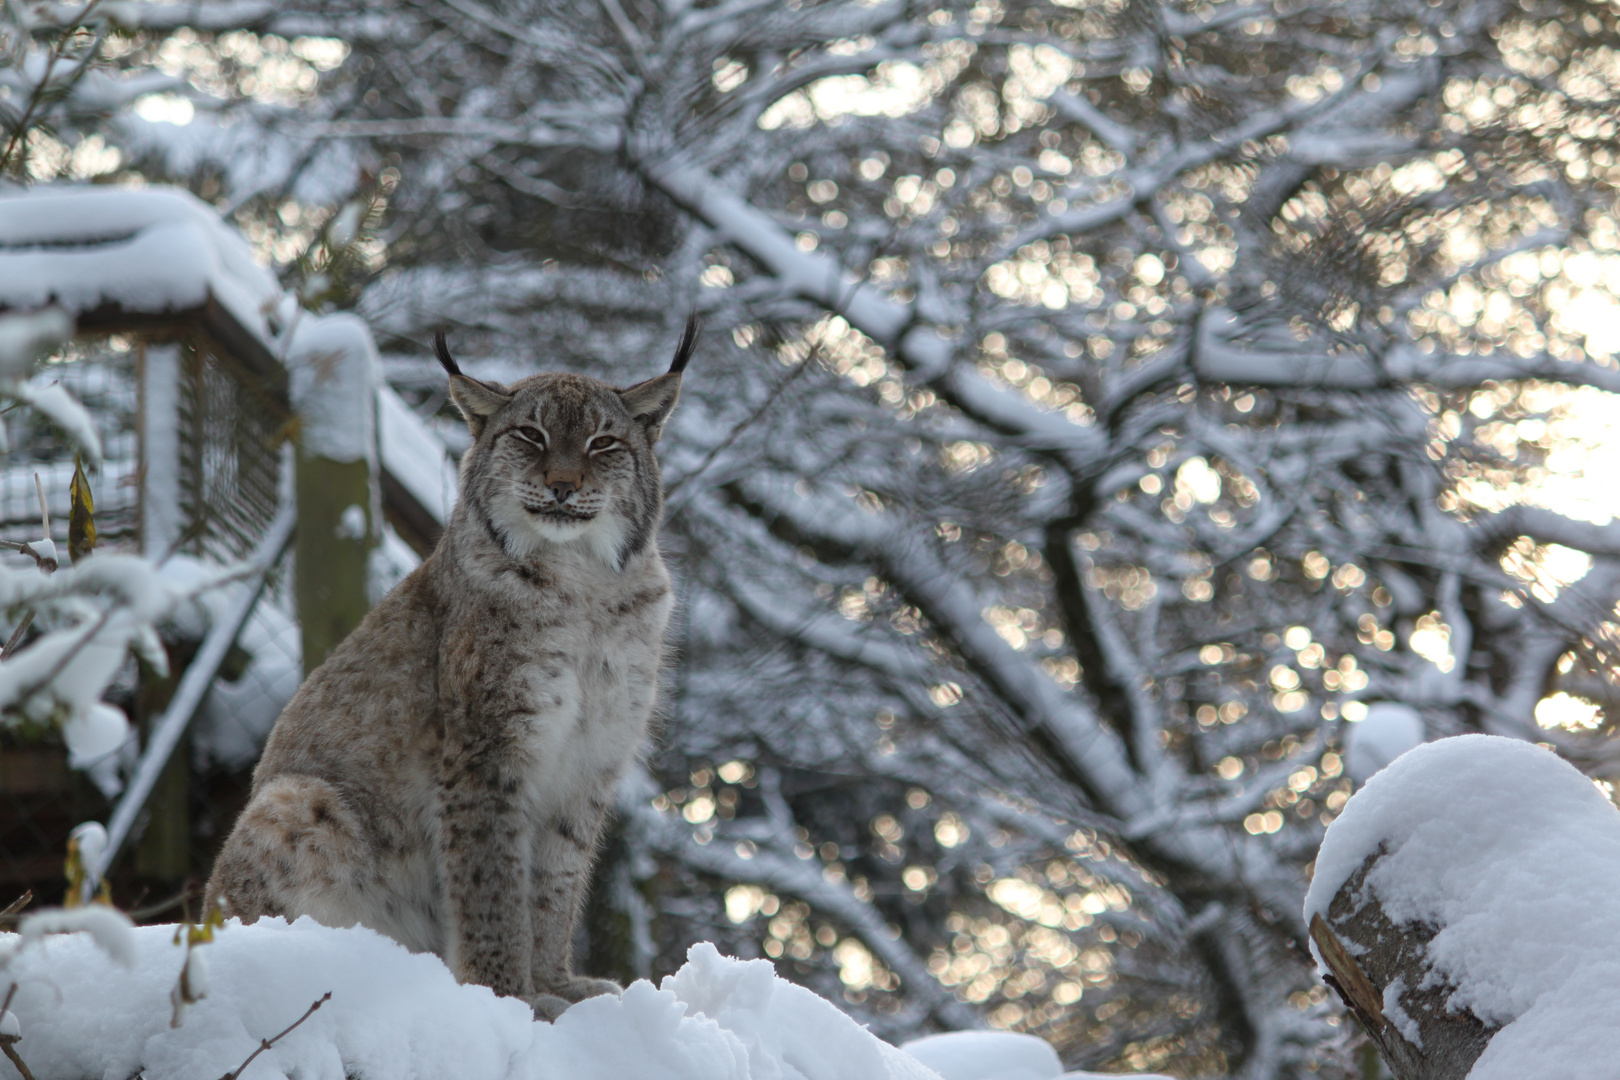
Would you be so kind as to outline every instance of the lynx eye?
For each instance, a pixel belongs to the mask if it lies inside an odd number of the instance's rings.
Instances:
[[[524,440],[534,444],[541,449],[545,448],[546,442],[544,434],[533,426],[522,426],[514,429],[514,433]]]
[[[617,448],[621,445],[620,440],[612,436],[604,435],[593,439],[589,445],[590,452],[601,452]]]

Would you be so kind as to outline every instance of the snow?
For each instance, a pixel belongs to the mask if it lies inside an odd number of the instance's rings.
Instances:
[[[393,389],[384,384],[378,389],[378,414],[383,468],[392,476],[427,510],[441,522],[447,522],[454,504],[457,487],[457,470],[447,454],[444,443]]]
[[[367,580],[368,597],[374,607],[379,602],[410,573],[420,565],[421,558],[397,533],[385,520],[379,544],[368,553]]]
[[[340,515],[338,523],[334,530],[336,535],[340,538],[358,542],[366,539],[367,523],[365,509],[358,504],[349,504]]]
[[[365,207],[359,201],[351,201],[344,206],[328,229],[328,240],[334,247],[344,247],[351,243],[358,233]]]
[[[41,724],[63,719],[62,732],[70,752],[70,765],[87,769],[104,792],[117,789],[117,769],[133,745],[128,724],[120,711],[98,700],[133,650],[161,668],[165,659],[153,624],[166,619],[187,596],[167,585],[147,561],[131,555],[101,552],[50,575],[27,571],[0,570],[0,607],[29,607],[41,615],[40,624],[47,631],[0,664],[0,704]]]
[[[1527,1076],[1557,1076],[1564,1080],[1611,1077],[1620,1049],[1620,1005],[1613,993],[1620,971],[1620,813],[1590,780],[1552,753],[1529,743],[1496,736],[1470,735],[1430,742],[1407,753],[1366,782],[1326,833],[1305,905],[1305,916],[1324,915],[1340,886],[1381,846],[1386,852],[1365,880],[1388,916],[1398,923],[1421,921],[1442,927],[1428,947],[1434,970],[1456,989],[1449,1002],[1501,1027],[1469,1075],[1472,1080],[1515,1080]]]
[[[687,1080],[1086,1080],[1094,1074],[1064,1073],[1054,1049],[1035,1037],[1002,1032],[963,1032],[924,1038],[897,1049],[872,1035],[824,998],[779,978],[770,962],[727,959],[707,942],[691,947],[685,966],[657,986],[637,981],[620,997],[598,997],[573,1006],[554,1023],[536,1022],[528,1005],[478,986],[460,985],[437,957],[408,950],[365,928],[333,929],[304,918],[292,923],[269,917],[247,927],[232,919],[209,943],[188,947],[174,925],[132,928],[121,913],[95,905],[77,910],[40,912],[23,921],[20,935],[0,935],[0,964],[19,987],[11,1009],[24,1037],[16,1048],[39,1080],[143,1074],[148,1080],[177,1080],[226,1074],[328,992],[330,999],[255,1062],[248,1080],[344,1080],[345,1076],[474,1080],[617,1080],[640,1076]],[[175,1028],[171,998],[184,972],[192,999]]]
[[[10,314],[0,317],[0,376],[11,378],[26,374],[40,357],[72,337],[74,325],[72,317],[58,307],[48,307],[25,314]]]
[[[48,537],[27,541],[28,548],[38,560],[38,565],[60,564],[54,540]]]
[[[799,251],[792,234],[765,213],[730,191],[724,183],[697,166],[664,162],[649,172],[650,180],[771,272],[783,291],[813,299],[876,342],[892,350],[921,379],[944,379],[957,397],[986,419],[1049,445],[1096,454],[1102,449],[1098,434],[1067,421],[1062,414],[1043,412],[1014,390],[991,381],[972,368],[951,364],[956,344],[930,325],[915,325],[917,313],[911,306],[894,301],[872,284],[850,281],[843,266],[828,253]],[[936,312],[948,321],[949,313]]]
[[[1091,1080],[1104,1074],[1064,1071],[1059,1057],[1050,1044],[1035,1036],[1001,1031],[971,1031],[929,1036],[903,1044],[902,1049],[923,1063],[945,1080]],[[1168,1080],[1155,1074],[1138,1074],[1138,1080]]]
[[[376,388],[381,381],[375,345],[366,324],[356,316],[340,313],[320,317],[301,315],[292,324],[292,343],[287,357],[292,405],[299,416],[300,446],[303,454],[343,462],[376,460]]]
[[[17,1050],[39,1079],[143,1074],[149,1080],[193,1080],[234,1070],[260,1042],[285,1028],[329,990],[330,1000],[254,1063],[249,1079],[343,1080],[344,1076],[473,1080],[544,1077],[548,1080],[619,1080],[636,1075],[681,1080],[932,1080],[935,1074],[916,1059],[880,1041],[813,992],[777,978],[769,962],[725,959],[709,944],[694,945],[684,967],[657,987],[642,980],[620,997],[595,998],[574,1006],[553,1024],[536,1021],[526,1003],[458,983],[436,956],[415,954],[369,929],[330,929],[305,918],[292,924],[268,918],[248,927],[232,921],[196,953],[207,953],[209,994],[187,1010],[182,1026],[172,1029],[169,996],[187,959],[172,926],[141,927],[128,932],[130,967],[119,967],[82,935],[45,941],[19,953],[9,972],[21,985],[12,1007],[24,1033]]]
[[[100,878],[121,848],[174,749],[209,690],[226,655],[256,606],[262,585],[291,540],[294,522],[293,507],[283,494],[283,506],[258,543],[250,563],[227,570],[207,584],[214,588],[231,580],[242,580],[250,587],[236,591],[223,614],[214,619],[186,671],[182,675],[162,714],[152,721],[139,762],[108,824],[109,849],[93,872]],[[153,590],[164,594],[168,601],[165,613],[174,611],[186,597],[172,586]],[[111,557],[87,560],[87,568]],[[132,565],[146,566],[143,560],[130,558]],[[158,576],[148,572],[148,577],[156,583]]]
[[[69,751],[69,766],[84,770],[96,762],[117,752],[129,738],[131,731],[124,713],[119,708],[98,701],[82,712],[72,716],[62,725],[62,734]]]
[[[180,480],[180,346],[171,344],[149,344],[140,370],[142,427],[140,482],[140,509],[141,551],[149,558],[159,562],[172,554],[185,531]]]
[[[98,861],[105,850],[108,840],[106,829],[98,822],[82,822],[69,833],[68,846],[70,853],[76,854],[81,866],[92,865]]]
[[[75,315],[109,305],[147,314],[196,308],[212,297],[286,364],[304,454],[343,461],[381,461],[393,477],[430,513],[446,521],[455,498],[456,471],[441,440],[382,382],[371,332],[361,319],[345,313],[322,316],[302,311],[269,272],[258,266],[246,241],[208,205],[182,190],[45,185],[0,198],[0,306],[28,313],[0,318],[0,391],[30,403],[66,432],[94,462],[102,452],[87,412],[48,375],[20,381],[41,347],[71,334]],[[126,490],[140,488],[141,551],[152,561],[172,560],[166,576],[189,571],[171,558],[184,526],[179,487],[179,349],[154,342],[147,348],[142,373],[142,461],[109,461],[101,479],[103,510],[119,509]],[[248,764],[300,676],[295,629],[282,612],[260,604],[242,644],[255,657],[243,680],[215,688],[198,723],[197,751],[204,760]],[[91,713],[84,694],[75,694],[71,728],[76,763],[105,758],[114,731],[107,714]],[[0,698],[23,675],[34,674],[76,644],[70,632],[41,642],[0,673]],[[54,513],[65,521],[70,461],[42,467]],[[345,533],[363,540],[380,507],[356,505],[343,515]],[[33,515],[32,483],[7,487],[7,514],[23,518]],[[124,620],[97,636],[111,646],[141,630]],[[236,586],[204,602],[218,616],[241,589]],[[396,580],[416,562],[408,551],[386,574]],[[102,780],[117,784],[116,763],[106,763]],[[199,636],[212,618],[189,618]],[[91,651],[111,663],[112,648]],[[385,421],[378,430],[379,393]],[[201,575],[217,579],[219,567]]]
[[[1396,1028],[1406,1040],[1421,1049],[1423,1045],[1420,1026],[1401,1005],[1401,997],[1407,992],[1408,988],[1404,979],[1397,977],[1385,987],[1382,996],[1382,1013]]]
[[[684,1004],[687,1017],[705,1016],[736,1037],[746,1050],[750,1075],[763,1078],[803,1076],[805,1080],[850,1080],[857,1077],[890,1077],[894,1080],[925,1080],[931,1073],[918,1062],[861,1030],[838,1008],[807,989],[777,978],[773,964],[763,960],[743,961],[724,959],[711,944],[699,943],[689,950],[687,964],[661,986]]]
[[[0,605],[10,608],[27,606],[40,613],[46,632],[0,664],[0,701],[41,723],[65,716],[63,730],[73,767],[89,769],[103,791],[117,790],[117,770],[133,744],[123,714],[98,699],[123,665],[131,648],[162,671],[166,660],[154,626],[190,603],[189,589],[176,588],[143,559],[131,555],[101,552],[48,576],[34,571],[0,571]],[[190,583],[198,589],[216,587],[234,572],[221,570]]]
[[[1352,779],[1360,784],[1405,753],[1424,742],[1425,730],[1421,716],[1410,705],[1394,702],[1379,702],[1369,706],[1364,718],[1347,726],[1345,767]]]
[[[276,719],[302,680],[301,641],[298,624],[267,592],[254,608],[235,643],[252,658],[238,679],[217,678],[191,726],[191,740],[199,767],[220,766],[234,771],[251,767]],[[204,594],[200,599],[206,606],[209,622],[226,617],[237,590],[249,587],[239,584]]]
[[[102,447],[92,419],[88,411],[48,375],[42,375],[25,383],[7,382],[4,392],[30,406],[56,424],[92,463],[99,463],[102,457]]]
[[[200,1000],[208,996],[211,986],[209,973],[208,954],[205,950],[194,947],[189,950],[182,972],[181,984],[184,989],[184,996],[191,1001]]]
[[[131,920],[124,914],[109,907],[95,904],[75,909],[47,909],[26,916],[21,920],[15,940],[13,956],[32,946],[39,946],[47,935],[85,933],[90,944],[99,949],[115,964],[127,969],[133,969],[137,962],[136,940]],[[11,974],[19,977],[14,960]]]
[[[62,185],[29,189],[0,197],[0,307],[30,310],[56,304],[76,314],[111,304],[142,312],[178,311],[199,306],[211,295],[244,326],[268,343],[272,337],[266,315],[282,293],[273,275],[255,263],[249,245],[210,206],[184,191],[159,187],[139,189]]]
[[[999,1080],[1050,1080],[1061,1075],[1064,1070],[1056,1052],[1046,1041],[1033,1036],[1002,1032],[959,1032],[921,1038],[902,1045],[902,1049],[935,1071],[945,1080],[980,1080],[992,1076]]]

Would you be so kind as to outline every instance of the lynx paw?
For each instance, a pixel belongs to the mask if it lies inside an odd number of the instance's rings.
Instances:
[[[590,997],[606,994],[620,995],[624,989],[615,981],[574,975],[561,985],[551,987],[549,992],[540,992],[529,1000],[537,1018],[550,1021],[555,1019],[572,1004]]]

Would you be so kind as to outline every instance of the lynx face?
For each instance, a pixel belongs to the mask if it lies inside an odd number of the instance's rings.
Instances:
[[[596,379],[572,374],[542,374],[505,387],[456,374],[451,379],[451,395],[476,437],[462,464],[463,490],[511,556],[523,558],[549,545],[580,545],[616,569],[651,540],[662,512],[662,481],[653,446],[678,396],[680,373],[675,371],[620,391]]]

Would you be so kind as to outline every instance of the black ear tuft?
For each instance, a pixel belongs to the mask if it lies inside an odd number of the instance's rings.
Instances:
[[[700,329],[700,326],[695,309],[689,313],[684,331],[669,369],[669,373],[679,374],[685,370],[695,350],[696,339]]]
[[[446,336],[443,331],[436,331],[434,338],[434,348],[436,356],[449,375],[458,376],[462,374],[458,364],[451,355],[447,345]]]

